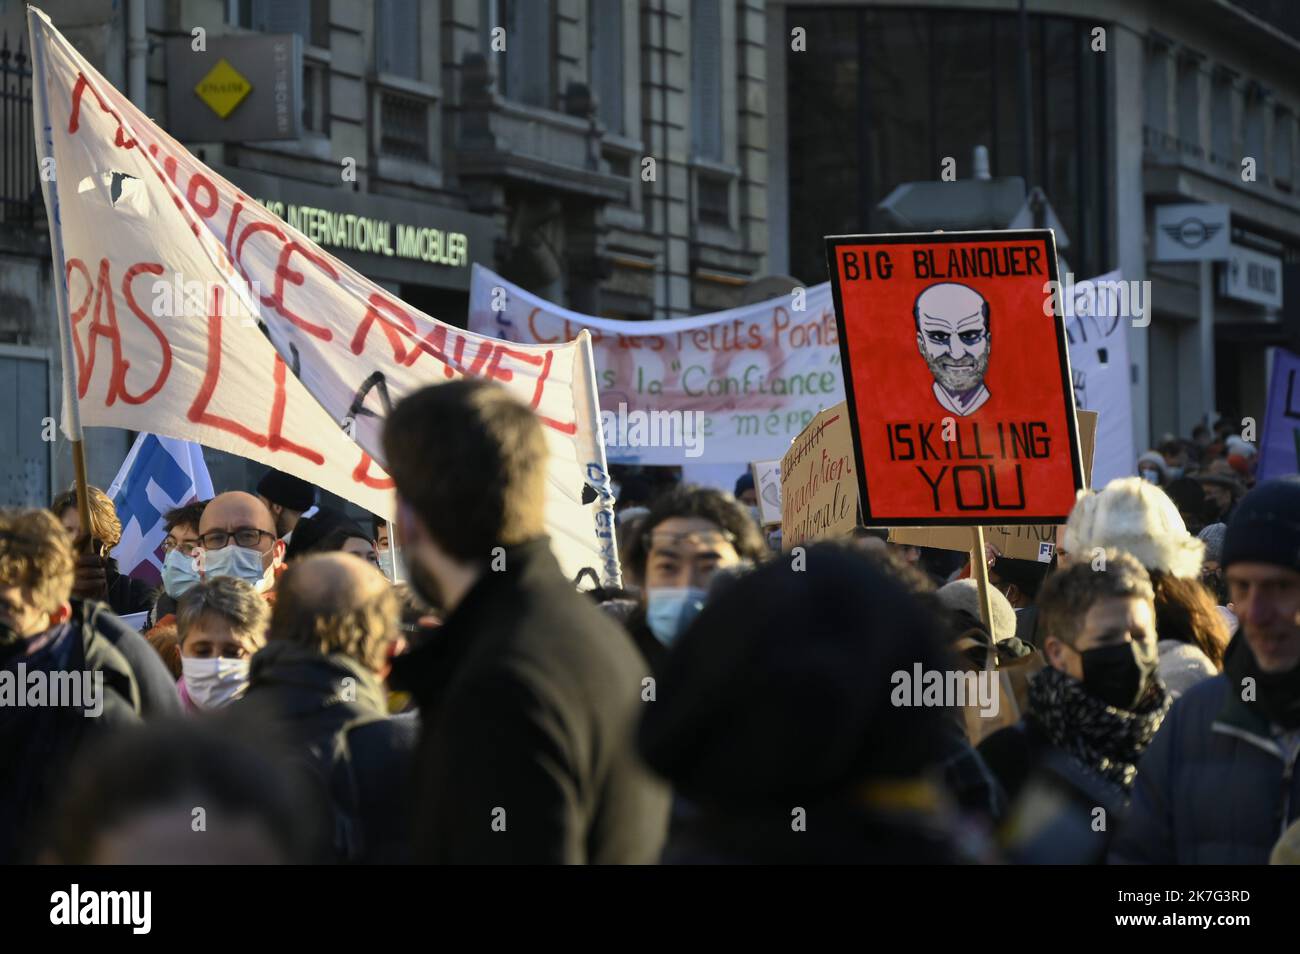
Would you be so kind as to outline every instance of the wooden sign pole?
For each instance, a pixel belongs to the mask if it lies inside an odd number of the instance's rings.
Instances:
[[[972,528],[972,548],[970,557],[971,571],[977,583],[981,617],[990,634],[990,648],[989,657],[991,664],[986,668],[997,668],[996,641],[992,617],[992,607],[983,529],[980,525]]]

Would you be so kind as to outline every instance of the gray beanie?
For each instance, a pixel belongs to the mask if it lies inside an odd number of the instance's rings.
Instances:
[[[1206,544],[1204,559],[1209,562],[1219,563],[1227,524],[1220,522],[1206,525],[1196,536]]]

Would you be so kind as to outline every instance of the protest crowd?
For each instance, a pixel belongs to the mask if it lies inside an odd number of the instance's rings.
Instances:
[[[0,690],[11,696],[0,709],[0,858],[7,862],[628,863],[811,862],[940,863],[1294,863],[1300,855],[1300,477],[1252,484],[1252,453],[1226,426],[1164,443],[1137,459],[1137,474],[1079,496],[1052,564],[988,555],[993,625],[983,624],[968,561],[959,554],[895,544],[871,528],[784,554],[756,519],[754,480],[742,475],[733,495],[625,470],[616,491],[624,589],[577,589],[551,554],[543,518],[547,448],[537,416],[496,384],[470,378],[413,392],[386,419],[383,437],[399,500],[394,528],[319,505],[316,487],[272,470],[250,491],[232,487],[167,513],[161,589],[123,575],[109,554],[123,533],[111,499],[89,489],[90,528],[81,526],[75,490],[43,509],[0,510]],[[915,671],[964,672],[997,680],[1000,717],[972,706],[915,704],[897,676]],[[87,710],[14,701],[11,695],[93,674]],[[145,613],[140,632],[121,618]]]

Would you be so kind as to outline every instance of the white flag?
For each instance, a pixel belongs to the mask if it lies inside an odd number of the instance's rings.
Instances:
[[[67,311],[60,330],[72,338],[76,392],[82,424],[146,430],[228,451],[299,476],[386,518],[393,514],[392,481],[382,469],[381,424],[392,405],[415,389],[469,375],[496,379],[534,409],[545,425],[551,454],[546,521],[556,556],[571,578],[587,569],[606,585],[620,582],[610,493],[588,337],[552,346],[513,344],[463,331],[414,310],[328,253],[202,164],[154,124],[86,62],[40,11],[29,8],[36,90],[34,118],[39,153],[53,157],[56,177],[42,183],[67,278]],[[349,228],[345,216],[314,227]]]

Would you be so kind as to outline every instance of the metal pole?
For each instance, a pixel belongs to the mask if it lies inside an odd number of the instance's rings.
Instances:
[[[1215,385],[1214,291],[1213,286],[1214,265],[1212,261],[1204,260],[1199,263],[1200,273],[1199,343],[1200,353],[1201,406],[1202,422],[1212,427],[1216,410]]]

